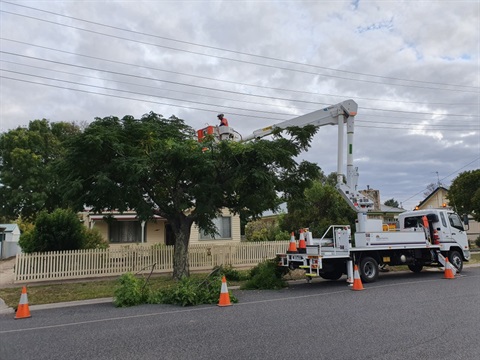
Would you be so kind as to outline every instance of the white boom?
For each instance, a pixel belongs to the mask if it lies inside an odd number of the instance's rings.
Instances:
[[[302,127],[308,125],[312,125],[320,127],[327,125],[338,125],[338,146],[337,169],[337,189],[347,202],[359,215],[359,224],[363,223],[366,212],[373,207],[373,202],[368,198],[357,191],[358,171],[353,165],[353,146],[354,124],[354,118],[357,113],[358,107],[357,103],[352,100],[347,100],[340,103],[276,124],[260,129],[256,130],[249,136],[242,138],[243,141],[262,138],[271,134],[277,129],[285,129],[289,127]],[[347,124],[347,173],[344,174],[344,122]],[[346,185],[344,182],[344,175],[346,176]]]

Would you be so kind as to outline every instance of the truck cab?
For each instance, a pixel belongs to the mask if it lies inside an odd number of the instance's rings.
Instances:
[[[448,256],[449,260],[460,270],[464,261],[470,261],[470,254],[467,234],[460,216],[450,209],[444,208],[440,209],[429,209],[412,211],[408,211],[400,214],[398,218],[400,231],[404,232],[413,231],[428,224],[427,234],[429,235],[429,240],[432,245],[439,245],[441,253],[445,256]]]

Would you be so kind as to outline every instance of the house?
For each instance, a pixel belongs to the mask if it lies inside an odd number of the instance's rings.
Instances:
[[[383,204],[381,204],[380,198],[380,191],[367,188],[369,189],[360,191],[362,193],[373,201],[374,205],[374,209],[368,212],[368,217],[375,219],[381,219],[384,224],[394,224],[399,214],[406,210],[402,208],[391,207]],[[274,222],[282,214],[287,214],[288,212],[287,203],[282,203],[277,211],[267,211],[261,214],[261,220],[265,222]]]
[[[373,210],[368,211],[368,218],[374,219],[378,219],[382,220],[382,223],[394,227],[396,223],[399,214],[403,213],[406,210],[402,208],[393,207],[382,204],[380,200],[380,191],[368,188],[365,190],[359,191],[362,193],[373,201],[374,205]]]
[[[448,189],[442,186],[439,186],[433,191],[422,201],[416,206],[416,210],[417,209],[442,208],[448,206],[448,198],[447,200]]]
[[[5,259],[16,255],[22,252],[20,247],[18,244],[20,237],[20,227],[16,224],[0,224],[0,259]]]
[[[414,208],[418,210],[433,208],[449,207],[449,202],[447,197],[448,193],[448,189],[442,186],[439,186]],[[480,223],[474,220],[472,216],[469,214],[469,226],[467,232],[468,239],[472,244],[480,235]],[[462,216],[464,214],[458,214]]]
[[[93,213],[89,211],[86,211],[81,214],[85,226],[99,230],[104,239],[108,241],[112,247],[123,245],[136,244],[157,244],[174,245],[174,239],[172,230],[166,219],[158,216],[147,222],[138,219],[135,212],[126,212],[122,213],[112,212],[100,214]],[[217,217],[214,222],[217,227],[219,234],[214,238],[201,232],[196,225],[192,225],[190,240],[190,244],[203,243],[229,243],[241,241],[240,228],[240,219],[239,215],[233,215],[224,209],[221,216]]]

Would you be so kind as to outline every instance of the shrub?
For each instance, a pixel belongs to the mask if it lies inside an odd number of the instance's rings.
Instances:
[[[479,247],[480,247],[480,234],[475,241],[476,246]]]
[[[126,273],[119,278],[117,287],[115,288],[114,295],[114,302],[115,306],[120,307],[127,307],[141,304],[146,302],[149,295],[148,292],[149,292],[145,285],[145,280],[137,277],[131,273]]]
[[[103,238],[99,230],[97,229],[92,229],[84,228],[84,235],[83,248],[86,249],[105,249],[109,247],[109,243],[105,240]]]
[[[19,244],[23,252],[27,253],[49,251],[88,249],[104,249],[110,246],[103,238],[100,232],[96,229],[87,229],[79,220],[77,214],[70,210],[58,209],[52,213],[42,212],[37,217],[35,224],[21,223],[21,235],[19,240]]]
[[[209,276],[203,280],[189,277],[185,277],[180,280],[173,286],[151,294],[147,300],[148,303],[157,303],[172,304],[184,306],[190,306],[202,304],[214,304],[219,301],[221,289],[221,278],[218,274],[213,276]],[[232,303],[239,301],[234,296],[230,295],[230,299]]]
[[[225,267],[222,266],[216,267],[212,273],[218,272],[218,274],[223,275],[225,276],[228,281],[241,281],[246,280],[250,278],[250,272],[248,271],[240,271],[235,269],[230,265]]]
[[[57,209],[52,213],[42,211],[38,216],[35,222],[35,226],[33,230],[27,231],[20,237],[19,244],[24,252],[39,252],[48,251],[71,250],[82,249],[84,242],[84,227],[79,220],[76,213],[70,210],[61,209]]]
[[[245,228],[245,235],[247,241],[264,241],[285,240],[289,240],[290,236],[287,231],[282,231],[277,224],[276,221],[272,221],[256,220],[248,223]]]
[[[33,230],[29,230],[29,231],[22,232],[19,239],[19,245],[24,253],[31,253],[37,251],[35,242],[33,239]]]
[[[263,262],[258,265],[251,270],[250,274],[251,278],[242,286],[242,289],[278,289],[282,288],[286,286],[286,281],[282,278],[285,273],[285,269],[278,266],[278,259],[271,259]]]

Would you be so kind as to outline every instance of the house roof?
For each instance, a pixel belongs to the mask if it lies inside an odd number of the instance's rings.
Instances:
[[[380,210],[378,210],[382,212],[395,213],[402,213],[406,211],[405,209],[401,208],[393,207],[382,204],[380,206]]]
[[[286,202],[279,204],[279,209],[276,211],[274,211],[268,210],[262,213],[260,217],[263,218],[263,217],[267,217],[276,216],[280,214],[284,214],[288,213],[287,204]]]
[[[139,220],[139,219],[136,214],[121,214],[117,213],[113,214],[109,214],[105,213],[106,214],[90,214],[88,215],[91,221],[92,220],[106,220],[104,219],[110,217],[118,221],[135,221]],[[156,215],[152,218],[156,220],[162,219],[162,217]]]
[[[0,228],[4,228],[6,229],[2,231],[5,233],[13,232],[19,226],[16,224],[0,224]]]
[[[423,200],[417,205],[420,209],[421,208],[423,204],[429,201],[429,199],[433,197],[437,193],[441,190],[448,192],[448,189],[442,186],[439,186],[434,190]]]

